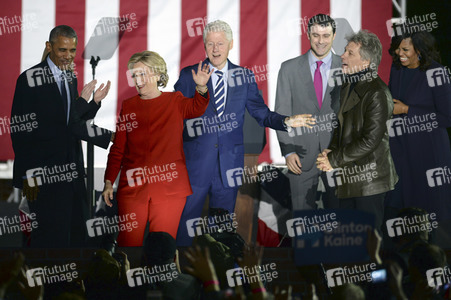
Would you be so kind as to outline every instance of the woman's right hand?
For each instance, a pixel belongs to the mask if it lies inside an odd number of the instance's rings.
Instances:
[[[407,114],[409,109],[409,106],[405,104],[400,100],[396,99],[393,99],[394,104],[393,115],[403,114]]]
[[[112,207],[111,199],[112,201],[113,199],[113,186],[111,182],[112,181],[106,180],[102,194],[104,200],[106,204],[110,207]]]

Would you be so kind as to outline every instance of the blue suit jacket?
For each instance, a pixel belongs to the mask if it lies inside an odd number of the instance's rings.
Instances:
[[[259,92],[253,72],[228,61],[227,99],[223,116],[218,120],[215,104],[214,91],[211,78],[207,84],[211,99],[205,113],[200,118],[185,120],[185,124],[183,137],[186,162],[191,185],[198,186],[203,186],[210,183],[219,159],[219,164],[222,182],[224,187],[229,187],[226,171],[243,167],[244,161],[243,127],[246,107],[251,116],[255,118],[260,125],[278,130],[286,130],[283,122],[286,116],[278,114],[269,110]],[[175,86],[175,91],[181,91],[185,97],[194,97],[196,83],[193,81],[191,69],[197,71],[198,64],[181,69],[180,77]],[[202,64],[208,64],[210,60],[206,59]]]

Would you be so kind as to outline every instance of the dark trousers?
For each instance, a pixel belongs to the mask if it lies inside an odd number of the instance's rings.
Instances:
[[[327,178],[326,172],[321,172],[321,175],[320,175],[325,187],[325,193],[323,193],[323,199],[322,197],[324,208],[327,209],[334,209],[339,208],[339,201],[335,193],[336,189],[335,187],[330,186],[328,181]]]
[[[339,198],[340,208],[349,209],[355,209],[360,210],[371,213],[375,215],[375,227],[380,233],[384,215],[384,205],[385,193],[384,193],[374,195],[358,197],[348,198]]]
[[[315,167],[307,171],[304,171],[299,175],[288,172],[286,175],[290,181],[292,205],[293,211],[298,210],[317,209],[316,201],[318,200],[318,193],[317,193],[319,177],[321,177],[325,187],[326,191],[323,195],[323,200],[324,208],[327,209],[339,208],[338,199],[335,195],[335,187],[330,186],[325,172],[321,172]]]
[[[80,247],[85,245],[86,241],[86,233],[87,205],[86,190],[83,179],[78,179],[72,182],[62,182],[39,186],[38,198],[34,201],[28,201],[30,212],[36,214],[37,227],[32,230],[31,235],[30,246],[42,248],[55,247]]]

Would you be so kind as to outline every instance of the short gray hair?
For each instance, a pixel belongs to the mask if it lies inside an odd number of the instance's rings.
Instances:
[[[380,41],[376,35],[366,30],[360,30],[359,32],[346,37],[348,43],[353,42],[360,45],[359,53],[363,60],[368,60],[370,63],[370,68],[374,68],[377,70],[382,58],[382,46]]]
[[[52,29],[49,36],[49,42],[53,43],[52,44],[56,42],[58,37],[61,36],[69,38],[75,38],[77,43],[78,41],[77,35],[74,29],[69,26],[65,25],[59,25]]]
[[[210,32],[224,32],[228,41],[230,42],[233,40],[233,36],[231,28],[227,23],[221,20],[217,20],[212,22],[211,22],[206,25],[203,32],[203,37],[204,45],[206,42],[207,34]]]

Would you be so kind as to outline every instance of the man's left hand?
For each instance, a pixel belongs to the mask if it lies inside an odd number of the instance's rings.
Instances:
[[[316,162],[317,166],[317,168],[321,170],[321,171],[325,171],[327,172],[333,170],[333,168],[331,165],[327,156],[327,154],[331,152],[331,150],[330,149],[326,149],[321,153],[319,154]]]
[[[109,91],[111,84],[111,83],[109,80],[106,85],[106,86],[102,83],[100,87],[94,92],[94,100],[96,103],[97,104],[106,97]]]

